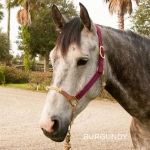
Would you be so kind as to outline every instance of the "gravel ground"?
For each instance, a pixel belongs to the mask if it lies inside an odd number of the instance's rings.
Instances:
[[[0,150],[63,150],[63,143],[56,143],[45,137],[39,127],[39,117],[45,102],[46,93],[34,92],[32,91],[16,89],[12,88],[0,87]],[[72,150],[131,150],[132,144],[129,129],[130,127],[131,117],[119,104],[115,102],[93,100],[87,107],[75,120],[73,126],[72,125],[71,138]]]

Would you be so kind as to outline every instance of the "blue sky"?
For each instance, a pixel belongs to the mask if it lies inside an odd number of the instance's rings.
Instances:
[[[117,28],[117,24],[118,20],[117,21],[117,16],[116,14],[112,15],[111,16],[108,10],[108,5],[103,2],[103,0],[88,0],[88,3],[87,0],[73,0],[74,3],[77,8],[78,12],[79,10],[79,2],[80,2],[86,7],[88,11],[90,16],[94,23],[97,23],[102,25],[109,26],[115,28]],[[14,7],[11,11],[11,19],[10,36],[12,48],[12,54],[15,55],[18,53],[20,53],[21,52],[17,50],[17,46],[15,42],[17,39],[18,33],[18,29],[19,23],[18,25],[16,17],[17,11],[21,8],[19,7],[15,8]],[[7,12],[5,9],[4,12],[5,17],[1,23],[0,24],[0,28],[2,28],[5,33],[7,30]],[[125,20],[125,29],[129,29],[130,28],[130,24],[128,19]],[[135,4],[133,0],[133,7],[135,7]],[[126,19],[127,18],[128,15],[126,15]],[[2,3],[5,1],[1,2]]]

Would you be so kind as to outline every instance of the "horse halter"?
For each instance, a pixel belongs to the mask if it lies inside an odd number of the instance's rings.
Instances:
[[[103,73],[104,59],[105,58],[104,53],[104,47],[102,45],[102,37],[100,29],[97,24],[96,26],[95,24],[96,30],[97,28],[97,33],[99,41],[99,56],[98,56],[99,58],[98,67],[96,72],[89,82],[87,83],[83,89],[74,96],[69,94],[63,90],[57,87],[49,86],[46,87],[47,90],[54,90],[58,92],[64,96],[68,101],[71,105],[73,109],[72,110],[72,116],[71,120],[70,129],[68,131],[68,135],[66,137],[66,142],[65,144],[66,150],[68,146],[68,150],[69,148],[70,150],[71,146],[69,143],[71,134],[70,136],[70,132],[71,126],[73,122],[74,111],[75,113],[76,107],[78,102],[92,86],[97,80],[101,75]],[[72,100],[75,100],[73,103]]]
[[[77,103],[85,94],[92,86],[97,80],[101,75],[103,73],[104,59],[105,58],[104,53],[104,47],[102,45],[102,37],[100,29],[96,24],[95,26],[97,30],[97,33],[99,41],[99,58],[98,67],[96,72],[89,82],[87,83],[83,89],[74,96],[69,94],[63,90],[57,87],[49,86],[46,87],[47,90],[54,90],[58,92],[67,98],[68,102],[73,106],[74,104],[72,102],[73,99],[76,100]]]

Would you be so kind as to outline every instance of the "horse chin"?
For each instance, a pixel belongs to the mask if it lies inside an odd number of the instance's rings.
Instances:
[[[44,132],[44,135],[49,138],[53,141],[57,142],[61,142],[64,141],[65,138],[67,133],[67,130],[66,133],[62,133],[56,134]]]
[[[62,137],[51,137],[50,139],[55,142],[63,142],[66,136]]]

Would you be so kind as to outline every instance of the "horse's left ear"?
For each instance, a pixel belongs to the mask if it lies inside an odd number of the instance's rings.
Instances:
[[[62,30],[62,29],[68,21],[68,19],[62,15],[56,5],[53,5],[52,8],[52,17],[54,21],[56,26],[58,29]]]
[[[79,3],[80,7],[80,19],[85,28],[90,31],[92,30],[92,26],[93,24],[90,18],[87,10],[83,4],[81,3]]]

